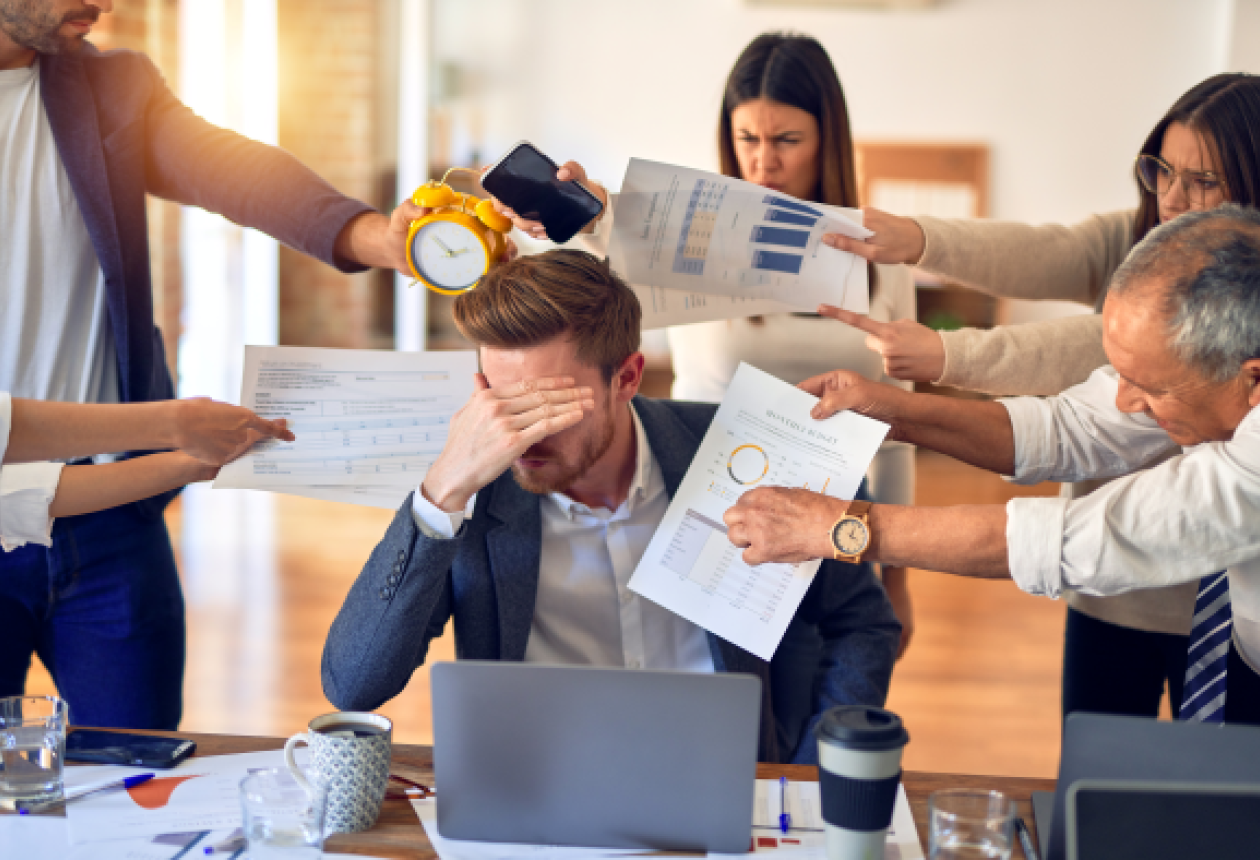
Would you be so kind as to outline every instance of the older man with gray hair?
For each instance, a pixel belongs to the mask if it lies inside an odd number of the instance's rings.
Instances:
[[[1104,309],[1104,345],[1111,364],[1095,372],[1087,381],[1053,398],[1011,398],[990,403],[913,394],[837,370],[801,384],[820,398],[816,419],[847,408],[892,424],[892,437],[939,451],[1026,484],[1123,476],[1085,498],[1017,498],[1006,505],[939,507],[853,506],[806,491],[771,488],[750,491],[727,515],[730,537],[751,564],[839,555],[982,578],[1012,578],[1028,593],[1056,597],[1067,588],[1098,596],[1201,580],[1188,660],[1181,719],[1260,723],[1260,409],[1260,257],[1260,213],[1230,205],[1181,217],[1152,231],[1117,272]],[[1181,454],[1151,467],[1180,448]]]

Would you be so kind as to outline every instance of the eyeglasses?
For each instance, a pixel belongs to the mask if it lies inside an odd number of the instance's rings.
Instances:
[[[1142,185],[1148,192],[1161,196],[1165,194],[1172,188],[1174,180],[1179,180],[1184,193],[1191,205],[1204,205],[1209,195],[1224,192],[1225,184],[1220,176],[1210,171],[1186,170],[1177,171],[1156,155],[1142,154],[1136,159],[1135,168],[1137,177]]]

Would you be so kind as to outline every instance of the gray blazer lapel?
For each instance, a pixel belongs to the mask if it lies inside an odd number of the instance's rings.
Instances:
[[[539,497],[519,488],[509,471],[496,480],[489,489],[493,494],[486,511],[495,522],[486,533],[486,544],[497,600],[500,634],[500,659],[507,661],[520,661],[524,659],[532,622],[538,586],[541,550],[541,514]]]
[[[55,142],[86,224],[93,246],[105,276],[110,316],[116,346],[120,350],[129,342],[127,306],[124,287],[122,250],[96,108],[81,57],[41,55],[39,59],[41,96]]]

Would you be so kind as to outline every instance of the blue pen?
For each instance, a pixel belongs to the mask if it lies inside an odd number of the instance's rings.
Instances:
[[[787,834],[790,828],[791,818],[787,811],[787,780],[785,776],[780,778],[781,794],[781,813],[779,817],[779,824],[782,833]]]
[[[99,792],[132,788],[154,778],[156,774],[148,773],[122,778],[117,778],[65,789],[61,801],[67,803]],[[41,811],[54,805],[59,801],[48,801],[32,803],[18,801],[17,806],[19,814],[26,814],[32,811]]]

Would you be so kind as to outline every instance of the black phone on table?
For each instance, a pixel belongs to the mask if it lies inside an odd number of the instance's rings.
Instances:
[[[190,756],[197,749],[194,741],[183,739],[151,736],[121,732],[80,729],[69,732],[66,738],[66,760],[73,762],[135,766],[163,769],[172,768]]]
[[[484,189],[524,218],[541,222],[545,228],[549,239],[559,244],[569,240],[602,212],[603,206],[598,197],[578,180],[560,181],[556,177],[559,166],[530,143],[523,141],[517,144],[482,176],[481,184]]]

